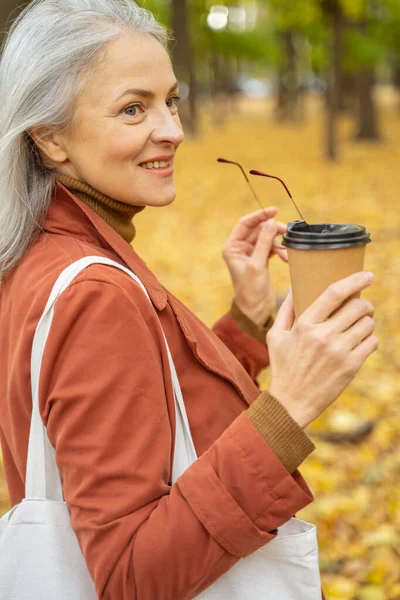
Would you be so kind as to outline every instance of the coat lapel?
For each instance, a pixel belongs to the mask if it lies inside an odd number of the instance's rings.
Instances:
[[[182,303],[168,291],[168,301],[184,334],[190,348],[197,359],[201,363],[209,370],[231,382],[246,403],[250,405],[259,394],[259,389],[249,376],[242,365],[220,339]]]

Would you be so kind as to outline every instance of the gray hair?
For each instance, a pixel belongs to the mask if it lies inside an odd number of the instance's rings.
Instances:
[[[40,231],[42,222],[50,204],[55,178],[55,171],[43,162],[38,148],[28,133],[34,128],[42,127],[57,131],[71,125],[74,104],[85,72],[101,55],[107,44],[127,31],[153,35],[163,46],[167,48],[168,36],[165,29],[150,12],[140,7],[131,0],[33,0],[14,21],[3,44],[0,62],[0,180],[1,186],[0,209],[0,281],[16,265]]]

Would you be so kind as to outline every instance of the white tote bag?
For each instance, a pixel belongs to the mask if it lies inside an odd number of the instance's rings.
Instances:
[[[125,272],[137,282],[151,302],[144,285],[132,271],[109,259],[95,256],[80,259],[65,269],[56,281],[34,336],[31,365],[32,395],[32,415],[28,449],[25,498],[0,519],[0,600],[97,600],[96,592],[70,521],[69,513],[63,497],[61,482],[55,459],[55,451],[50,442],[39,411],[38,390],[39,377],[44,348],[51,325],[56,300],[78,274],[90,264],[98,263],[113,266]],[[278,537],[255,553],[240,561],[217,581],[197,597],[205,600],[320,600],[321,592],[315,527],[297,519],[292,519],[279,529]],[[176,371],[167,342],[164,335],[173,380],[176,412],[176,436],[172,476],[173,482],[197,459]]]
[[[319,567],[316,526],[296,518],[292,518],[278,529],[278,536],[254,553],[239,561],[213,584],[196,597],[202,600],[321,600],[322,594]],[[173,484],[177,479],[197,458],[181,391],[174,364],[167,345],[174,389],[176,414],[176,438],[172,480]]]

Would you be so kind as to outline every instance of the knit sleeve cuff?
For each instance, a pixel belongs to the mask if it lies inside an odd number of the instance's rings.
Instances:
[[[246,411],[247,416],[260,433],[290,474],[293,473],[311,452],[316,448],[301,428],[282,405],[265,390]]]
[[[259,326],[254,323],[250,318],[245,315],[233,300],[229,313],[232,318],[245,332],[258,341],[266,346],[266,336],[269,330],[272,326],[274,322],[273,316],[269,317],[263,326]]]

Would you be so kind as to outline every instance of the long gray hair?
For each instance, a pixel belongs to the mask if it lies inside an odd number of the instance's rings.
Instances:
[[[99,56],[108,43],[127,31],[152,34],[165,48],[169,39],[165,29],[150,12],[138,6],[131,0],[33,0],[13,23],[3,44],[0,62],[0,96],[1,100],[0,123],[0,282],[19,260],[40,231],[40,225],[49,206],[55,177],[54,171],[43,163],[38,149],[28,132],[35,128],[44,127],[55,131],[70,126],[73,115],[73,109],[83,75]]]

